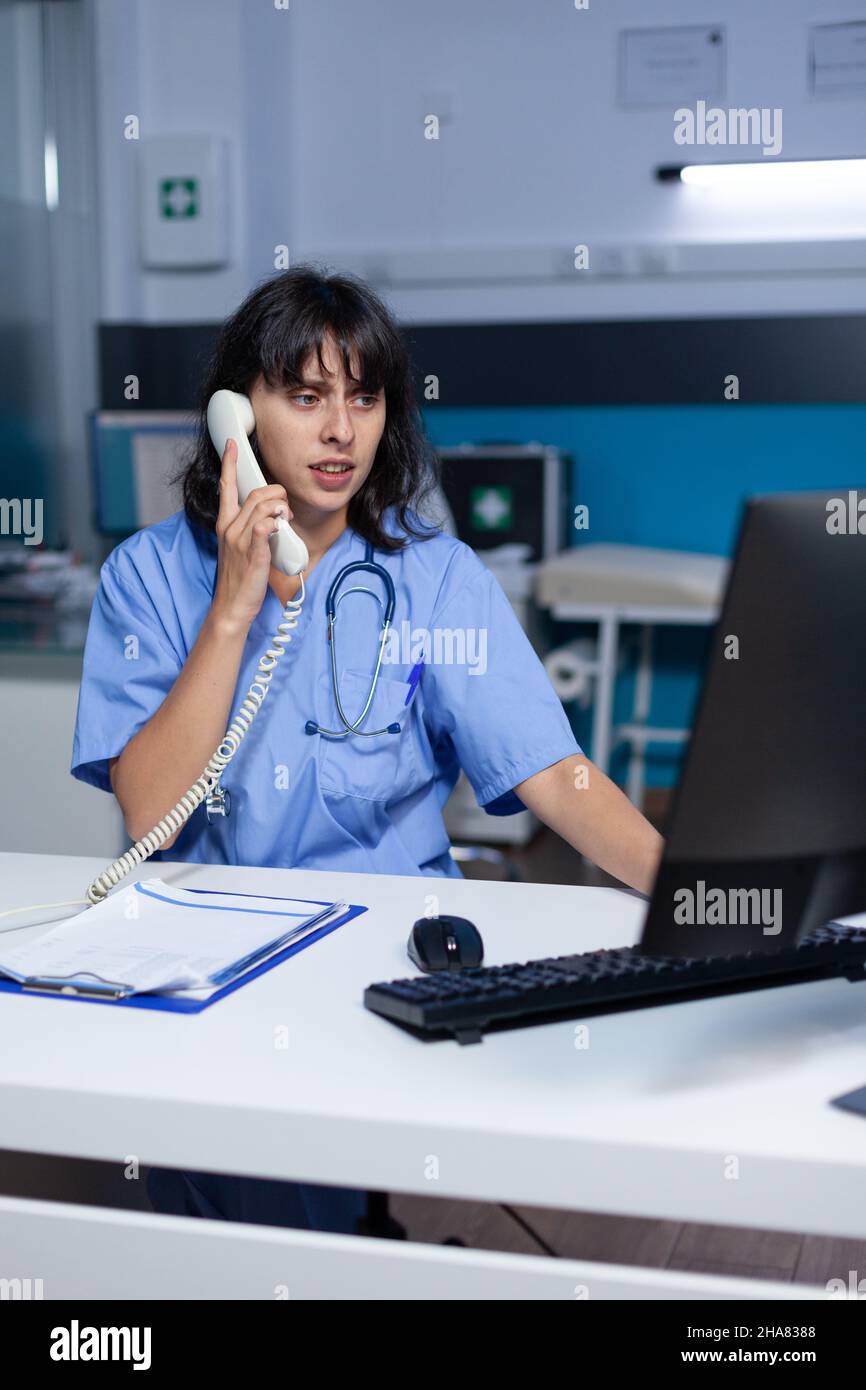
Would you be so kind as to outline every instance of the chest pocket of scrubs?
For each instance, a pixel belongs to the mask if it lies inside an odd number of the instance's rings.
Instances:
[[[402,727],[399,734],[383,733],[370,738],[351,734],[341,739],[320,735],[319,781],[322,790],[378,802],[398,800],[423,783],[424,777],[415,729],[414,697],[408,706],[404,703],[409,688],[406,680],[384,675],[380,672],[376,689],[362,729],[380,729],[395,721]],[[347,720],[357,719],[369,695],[370,674],[346,668],[340,675],[340,697]],[[321,724],[333,729],[341,727],[335,704],[330,671],[320,678]]]

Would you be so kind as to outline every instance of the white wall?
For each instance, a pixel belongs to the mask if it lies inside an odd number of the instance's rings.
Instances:
[[[93,0],[96,37],[97,130],[102,318],[110,321],[175,322],[220,318],[246,293],[248,275],[246,233],[249,221],[234,196],[236,262],[225,271],[183,273],[142,271],[139,260],[137,164],[139,144],[124,137],[124,124],[129,116],[138,116],[142,136],[173,133],[209,133],[229,135],[246,164],[247,127],[242,106],[244,51],[240,28],[240,0]]]
[[[103,301],[103,317],[171,321],[220,318],[257,281],[273,271],[273,246],[288,243],[293,261],[310,256],[371,271],[392,252],[420,251],[432,262],[451,249],[527,249],[634,240],[685,241],[866,236],[866,208],[862,200],[729,203],[652,179],[655,166],[680,160],[671,110],[626,111],[616,107],[616,35],[623,27],[704,22],[726,26],[728,50],[727,106],[782,107],[785,158],[865,154],[866,100],[814,100],[807,86],[808,25],[866,18],[864,0],[603,0],[577,12],[571,0],[374,0],[293,0],[285,11],[264,0],[93,0],[98,30]],[[811,274],[681,279],[641,279],[392,289],[388,296],[403,315],[425,321],[454,318],[579,317],[866,309],[866,274]],[[121,119],[130,111],[140,114],[143,134],[211,130],[229,135],[235,144],[236,265],[224,273],[142,273],[137,266],[133,143],[122,140]],[[451,107],[438,142],[423,139],[422,116]]]

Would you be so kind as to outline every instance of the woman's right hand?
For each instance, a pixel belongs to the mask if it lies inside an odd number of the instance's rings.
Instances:
[[[237,446],[234,439],[228,438],[222,458],[220,481],[220,503],[216,526],[218,542],[218,570],[212,612],[221,622],[245,633],[259,612],[267,590],[272,560],[268,538],[276,528],[275,517],[283,516],[290,524],[293,516],[285,489],[279,484],[266,485],[252,490],[242,506],[239,501],[237,487]]]

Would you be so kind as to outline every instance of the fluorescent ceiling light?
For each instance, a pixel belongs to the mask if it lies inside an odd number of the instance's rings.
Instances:
[[[866,158],[789,161],[776,162],[769,157],[759,162],[696,164],[659,168],[656,176],[662,181],[679,181],[690,186],[724,190],[800,188],[804,191],[834,184],[866,191]]]
[[[44,136],[44,178],[46,207],[53,210],[58,206],[59,188],[58,159],[57,148],[55,138],[51,132],[46,132]]]

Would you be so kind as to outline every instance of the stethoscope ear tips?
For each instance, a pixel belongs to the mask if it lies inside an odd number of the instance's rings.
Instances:
[[[387,726],[387,733],[398,734],[401,732],[401,728],[400,724],[395,722]]]
[[[319,732],[319,726],[314,720],[308,720],[305,725],[305,734],[310,735],[315,734]]]

